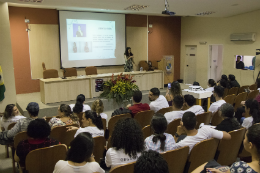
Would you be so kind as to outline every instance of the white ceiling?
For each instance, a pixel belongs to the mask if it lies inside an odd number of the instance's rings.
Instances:
[[[164,0],[45,0],[41,3],[26,2],[22,2],[19,0],[0,0],[2,2],[8,2],[10,6],[18,6],[40,8],[48,8],[62,10],[85,11],[92,11],[114,13],[136,14],[149,15],[161,15],[161,13],[164,9]],[[260,0],[168,0],[170,6],[168,10],[175,12],[179,16],[194,16],[198,13],[206,11],[214,11],[215,13],[206,17],[227,17],[258,10],[260,9]],[[127,7],[133,5],[148,5],[149,7],[145,9],[139,11],[123,10]]]

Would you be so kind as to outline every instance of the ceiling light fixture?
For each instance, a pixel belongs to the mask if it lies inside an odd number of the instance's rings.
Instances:
[[[31,2],[42,3],[44,1],[42,0],[19,0],[17,1],[24,2]]]
[[[206,11],[204,12],[198,13],[195,15],[202,15],[200,16],[209,15],[214,13],[216,12],[210,11]]]
[[[130,6],[124,9],[125,10],[138,10],[138,11],[148,7],[149,6],[141,5],[133,5],[131,6]]]

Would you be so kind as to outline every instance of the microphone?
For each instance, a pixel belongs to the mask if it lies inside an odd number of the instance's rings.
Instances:
[[[66,79],[65,75],[66,73],[66,69],[62,67],[63,73],[63,78],[61,79]]]

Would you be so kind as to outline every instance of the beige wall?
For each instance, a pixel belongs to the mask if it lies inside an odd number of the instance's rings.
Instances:
[[[5,99],[1,102],[0,103],[0,112],[4,112],[4,110],[7,104],[15,104],[16,102],[16,96],[15,83],[14,74],[13,59],[11,43],[10,30],[9,18],[8,7],[7,3],[2,3],[0,1],[0,51],[0,64],[2,68],[3,72],[3,76],[6,89],[5,95]]]
[[[256,79],[259,70],[259,66],[255,71],[246,71],[238,70],[234,69],[235,63],[234,55],[255,55],[256,49],[260,49],[260,21],[259,23],[260,10],[252,12],[226,18],[218,18],[196,17],[182,17],[181,36],[181,78],[185,80],[185,45],[197,45],[197,72],[195,80],[199,82],[203,87],[207,86],[208,67],[209,49],[209,45],[218,44],[223,44],[223,74],[234,74],[240,85],[250,84],[254,83],[253,74]],[[249,32],[255,32],[258,34],[255,42],[251,42],[243,41],[238,42],[230,41],[230,34],[235,33],[246,33]],[[260,56],[257,56],[256,66],[260,65]],[[208,43],[205,45],[200,45],[199,42],[201,41],[205,41]]]

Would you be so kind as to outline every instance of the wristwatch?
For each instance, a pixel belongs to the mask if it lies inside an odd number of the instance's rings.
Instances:
[[[178,135],[177,131],[175,134],[176,137],[179,137],[181,135]]]

